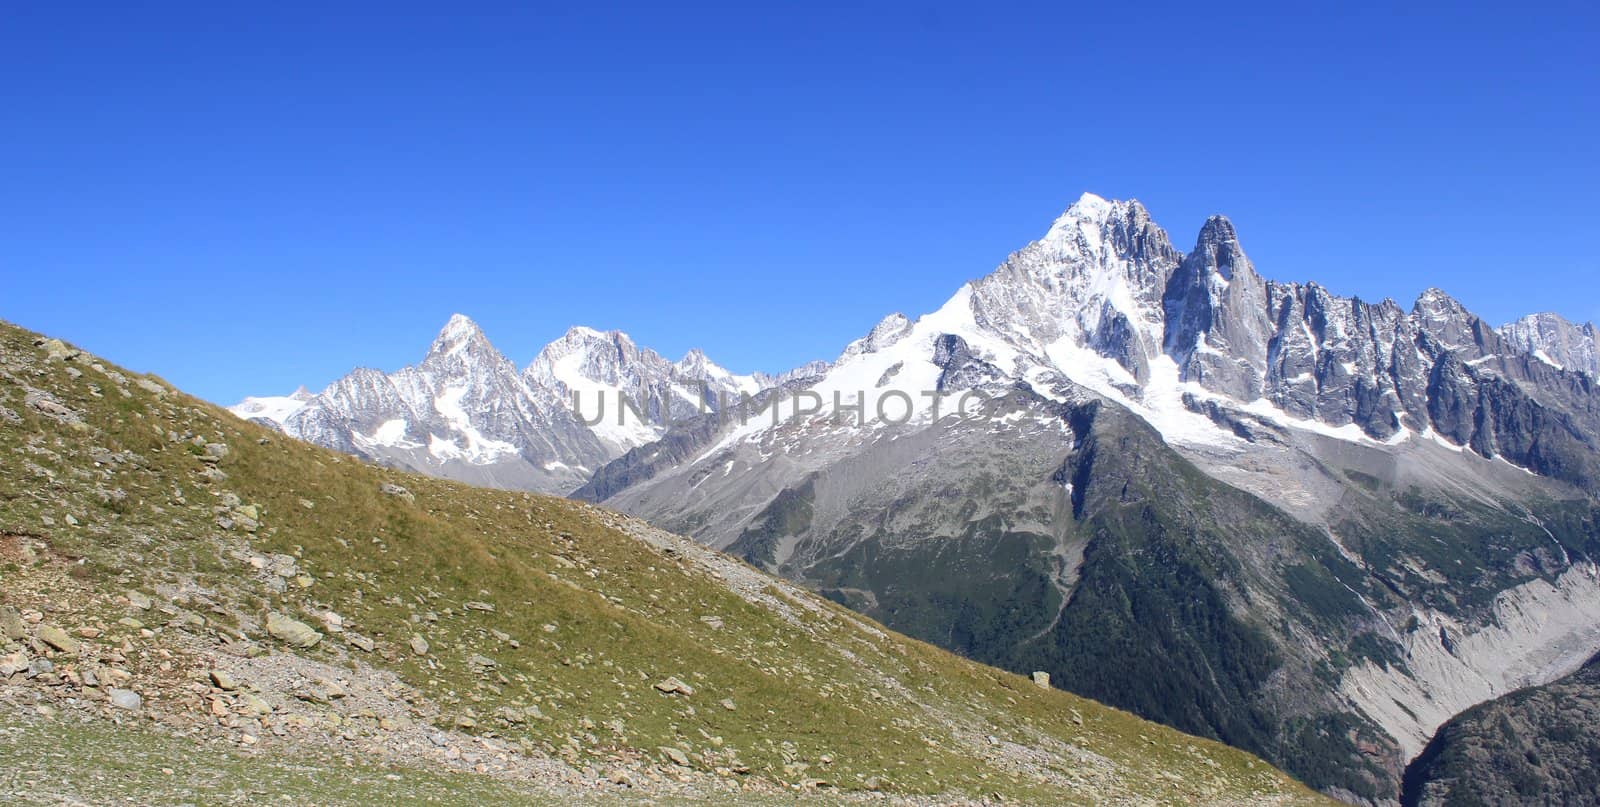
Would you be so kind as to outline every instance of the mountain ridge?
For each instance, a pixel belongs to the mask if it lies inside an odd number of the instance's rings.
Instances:
[[[631,513],[806,585],[906,633],[1014,671],[1046,669],[1060,686],[1259,752],[1326,792],[1356,803],[1392,804],[1407,763],[1450,716],[1488,698],[1572,672],[1578,652],[1600,650],[1600,526],[1600,389],[1593,375],[1561,366],[1583,354],[1555,323],[1534,344],[1525,328],[1494,328],[1441,289],[1424,290],[1410,306],[1336,295],[1319,284],[1269,281],[1254,267],[1229,219],[1210,216],[1185,254],[1140,204],[1084,195],[1031,242],[924,316],[888,315],[830,361],[752,396],[763,417],[688,416],[593,467],[573,495]],[[1096,672],[1132,666],[1150,678],[1136,687]],[[1158,648],[1185,664],[1155,663],[1139,648]],[[1178,565],[1146,573],[1152,556]]]
[[[0,322],[0,705],[0,792],[89,803],[259,803],[266,790],[302,802],[340,804],[519,801],[577,803],[986,803],[997,797],[1029,803],[1314,804],[1323,801],[1258,759],[912,641],[788,583],[636,519],[576,501],[464,485],[367,463],[239,420],[152,377],[130,373],[65,344]]]

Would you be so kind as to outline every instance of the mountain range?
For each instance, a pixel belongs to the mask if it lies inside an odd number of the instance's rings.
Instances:
[[[1477,704],[1573,673],[1600,648],[1600,407],[1596,331],[1544,313],[1495,328],[1436,288],[1409,306],[1339,296],[1317,284],[1268,281],[1252,264],[1227,218],[1207,219],[1189,251],[1178,250],[1141,204],[1084,195],[1035,240],[922,318],[891,314],[837,357],[778,377],[732,375],[696,352],[674,364],[619,334],[575,328],[520,372],[466,318],[453,318],[420,364],[391,374],[360,369],[315,396],[249,399],[234,410],[294,436],[392,465],[478,483],[564,493],[634,514],[812,588],[891,627],[1004,669],[1049,671],[1057,685],[1173,726],[1254,751],[1325,792],[1355,803],[1393,803],[1406,769],[1447,721]],[[622,393],[651,417],[595,423],[582,402]],[[733,398],[761,416],[729,416]]]
[[[625,333],[576,327],[544,348],[522,371],[493,346],[476,323],[458,313],[447,322],[420,363],[391,373],[365,368],[355,370],[315,396],[301,390],[289,396],[252,397],[231,408],[234,413],[305,440],[394,466],[473,483],[551,493],[568,493],[587,482],[595,470],[633,448],[657,441],[672,421],[715,410],[728,402],[822,371],[820,362],[780,375],[734,375],[695,349],[675,364],[650,349],[638,347]]]
[[[65,343],[0,322],[0,795],[17,804],[259,805],[265,801],[323,805],[646,804],[1119,804],[1320,805],[1328,802],[1256,757],[1051,688],[1043,678],[1008,674],[895,633],[795,585],[636,519],[579,501],[467,485],[377,466],[246,423],[153,377],[130,372]]]

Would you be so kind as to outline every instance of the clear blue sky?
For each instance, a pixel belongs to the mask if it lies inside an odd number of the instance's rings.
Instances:
[[[695,345],[735,371],[774,370],[835,353],[889,311],[926,312],[1035,236],[1082,191],[1143,200],[1184,249],[1208,213],[1228,213],[1264,275],[1407,304],[1426,286],[1440,285],[1495,322],[1540,309],[1586,320],[1600,316],[1600,46],[1600,11],[1591,3],[1457,6],[1326,3],[1295,12],[1235,3],[865,4],[474,4],[108,3],[11,3],[0,23],[0,317],[62,337],[217,401],[325,384],[358,363],[392,369],[417,359],[452,311],[469,313],[519,365],[573,323],[621,329],[674,358]]]

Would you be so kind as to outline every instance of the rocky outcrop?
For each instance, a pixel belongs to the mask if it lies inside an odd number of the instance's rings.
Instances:
[[[1559,369],[1565,369],[1594,376],[1600,375],[1600,332],[1593,323],[1574,324],[1554,313],[1541,313],[1530,315],[1502,327],[1499,332],[1519,350]]]
[[[1519,689],[1552,681],[1582,666],[1600,647],[1600,569],[1588,562],[1572,567],[1552,581],[1537,579],[1498,594],[1487,619],[1464,623],[1453,615],[1421,609],[1403,639],[1404,667],[1368,661],[1346,672],[1340,689],[1398,740],[1407,759],[1417,756],[1441,725],[1466,709]]]
[[[1600,804],[1600,734],[1593,729],[1600,724],[1600,662],[1599,658],[1576,673],[1547,685],[1516,692],[1462,714],[1444,727],[1408,771],[1402,804],[1406,807],[1447,807],[1459,804],[1512,807],[1528,804],[1556,804],[1577,807]]]

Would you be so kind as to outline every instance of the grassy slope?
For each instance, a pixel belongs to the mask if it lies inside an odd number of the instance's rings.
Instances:
[[[629,534],[643,529],[619,516],[566,500],[473,488],[373,467],[263,430],[179,393],[152,391],[83,355],[51,361],[32,333],[2,325],[0,355],[0,411],[0,535],[28,536],[71,564],[86,594],[64,602],[60,592],[26,589],[26,562],[0,564],[0,605],[56,607],[52,619],[111,625],[102,643],[119,642],[118,607],[108,593],[138,588],[195,608],[219,636],[273,646],[260,627],[268,610],[310,618],[329,608],[378,645],[374,654],[355,653],[331,636],[305,654],[338,665],[364,663],[396,672],[453,720],[580,766],[656,756],[663,745],[686,750],[694,769],[733,781],[822,779],[849,791],[874,781],[899,793],[997,793],[1029,801],[1100,801],[1125,794],[1159,802],[1242,802],[1256,794],[1280,794],[1314,803],[1317,798],[1248,755],[1166,729],[878,629],[841,608],[769,579],[742,597],[727,582],[742,575],[712,573],[692,545],[657,547]],[[292,555],[307,576],[278,595],[243,559],[254,553]],[[227,491],[259,509],[260,527],[254,534],[221,528],[213,509]],[[229,446],[220,481],[206,481],[196,437]],[[29,390],[41,391],[83,418],[80,426],[47,416],[25,400]],[[548,718],[518,725],[493,719],[497,708],[535,706]],[[651,685],[674,675],[697,690],[691,697],[661,695]],[[419,658],[406,646],[413,633],[427,637],[431,653]],[[497,673],[474,671],[466,660],[476,654],[494,659]],[[405,486],[415,501],[379,491],[385,481]],[[97,449],[138,455],[96,464]],[[469,600],[494,603],[493,613],[465,609]],[[1045,761],[1016,762],[1037,752]]]

